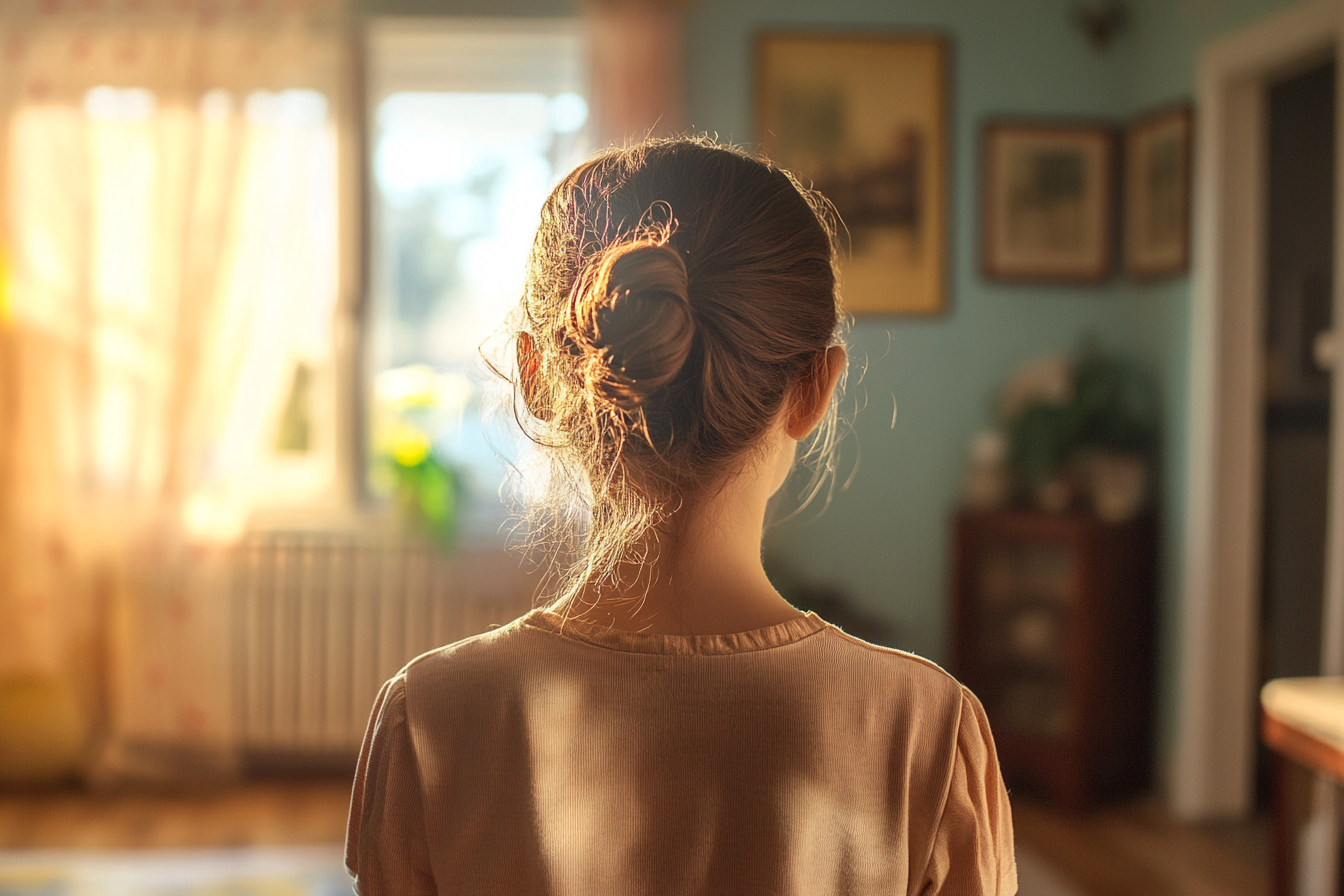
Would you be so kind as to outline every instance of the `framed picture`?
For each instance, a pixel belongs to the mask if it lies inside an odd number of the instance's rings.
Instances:
[[[948,137],[947,42],[934,35],[856,36],[767,32],[757,43],[756,125],[758,141],[773,160],[808,181],[833,203],[843,223],[842,296],[845,309],[858,314],[936,314],[945,311],[947,289],[948,221],[947,194]]]
[[[1111,127],[1085,124],[994,122],[984,127],[982,151],[982,267],[989,279],[1048,282],[1094,282],[1106,279],[1112,270],[1115,193],[1115,135]]]
[[[1190,106],[1184,104],[1139,117],[1126,129],[1124,158],[1125,218],[1124,238],[1126,267],[1129,274],[1135,278],[1150,279],[1180,273],[1188,267],[1191,178],[1192,113]]]

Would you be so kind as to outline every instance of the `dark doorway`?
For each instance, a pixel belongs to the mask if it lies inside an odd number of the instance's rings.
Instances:
[[[1331,328],[1335,177],[1335,64],[1333,60],[1271,84],[1268,93],[1268,162],[1265,357],[1263,550],[1260,653],[1262,683],[1273,678],[1320,674],[1330,410],[1330,374],[1317,361],[1316,341]],[[1258,771],[1258,801],[1263,808],[1268,794],[1268,757],[1262,747]]]

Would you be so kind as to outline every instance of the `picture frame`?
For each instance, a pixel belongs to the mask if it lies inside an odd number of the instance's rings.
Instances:
[[[1189,267],[1193,111],[1189,103],[1180,103],[1140,116],[1126,127],[1124,143],[1124,243],[1126,272],[1135,279],[1150,280],[1183,273]]]
[[[1003,281],[1070,283],[1094,283],[1106,280],[1113,271],[1116,193],[1116,134],[1113,126],[1091,123],[1025,121],[991,121],[982,131],[981,261],[985,278]]]
[[[770,158],[824,194],[840,217],[842,307],[854,314],[938,315],[946,312],[949,274],[949,132],[948,97],[949,43],[943,36],[927,33],[850,34],[771,31],[757,37],[755,100],[757,141]]]

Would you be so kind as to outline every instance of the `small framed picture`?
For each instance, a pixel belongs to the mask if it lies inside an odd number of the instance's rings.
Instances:
[[[846,250],[841,261],[844,306],[856,314],[938,315],[946,311],[948,288],[948,91],[949,47],[941,36],[928,34],[847,34],[771,32],[760,35],[756,48],[756,137],[771,158],[813,184],[835,207],[844,224]]]
[[[1130,276],[1140,279],[1150,279],[1177,274],[1187,269],[1189,261],[1189,241],[1192,113],[1190,105],[1182,104],[1143,116],[1133,121],[1126,130],[1124,154],[1125,223],[1124,234],[1126,269]]]
[[[992,122],[984,128],[982,150],[982,265],[986,277],[998,280],[1049,282],[1099,282],[1110,276],[1112,270],[1115,206],[1115,133],[1109,126],[1085,124]]]

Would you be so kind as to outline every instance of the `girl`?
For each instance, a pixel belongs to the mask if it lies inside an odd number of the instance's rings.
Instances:
[[[637,894],[1010,894],[1016,891],[1010,812],[985,716],[975,697],[927,660],[860,641],[787,603],[768,582],[759,557],[767,503],[791,470],[797,443],[811,436],[830,451],[837,383],[844,369],[833,235],[823,201],[764,159],[702,140],[676,139],[605,151],[564,178],[544,206],[516,328],[518,417],[549,463],[549,489],[533,529],[574,556],[551,603],[502,628],[423,655],[385,685],[374,708],[354,784],[346,857],[361,896],[451,894],[630,896]]]

